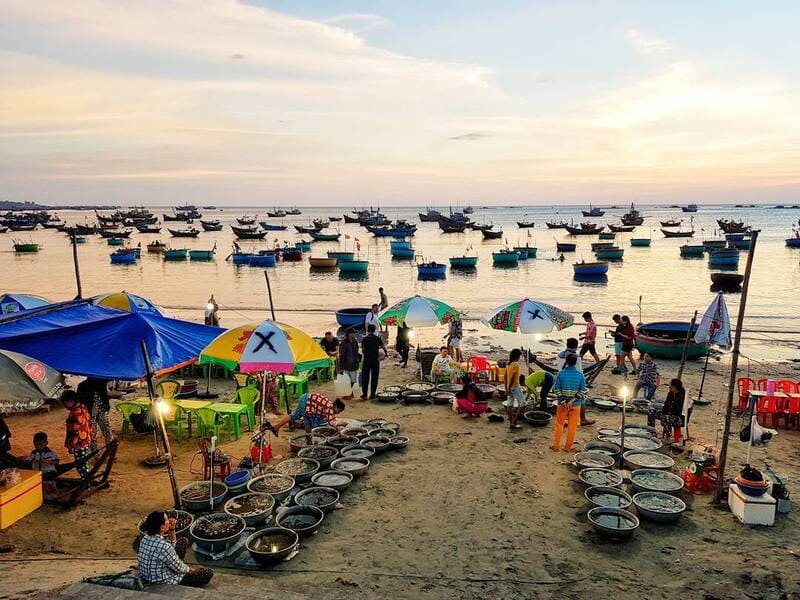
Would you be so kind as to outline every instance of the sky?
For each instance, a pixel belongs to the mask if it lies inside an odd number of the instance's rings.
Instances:
[[[800,2],[501,1],[265,0],[76,0],[72,2],[0,0],[0,198],[51,203],[274,205],[574,204],[588,202],[798,202],[800,198]]]

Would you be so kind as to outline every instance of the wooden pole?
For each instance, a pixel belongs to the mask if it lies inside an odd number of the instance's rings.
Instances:
[[[692,337],[692,331],[694,327],[698,315],[698,311],[696,310],[691,320],[684,343],[680,367],[677,376],[678,379],[681,379],[685,364],[686,360],[689,342]]]
[[[736,327],[731,362],[731,367],[725,416],[723,435],[718,461],[719,467],[719,474],[714,499],[715,504],[720,505],[724,496],[725,482],[725,472],[727,456],[728,439],[730,435],[733,401],[736,385],[739,353],[751,272],[759,231],[754,229],[751,236],[752,243],[748,254]]]
[[[158,419],[165,449],[166,457],[166,464],[171,486],[175,508],[181,510],[181,503],[174,471],[174,464],[168,437],[163,417],[155,401],[155,392],[153,384],[153,372],[149,357],[145,340],[141,340],[140,344],[146,371],[146,379],[148,392],[150,399],[150,410],[155,412]]]
[[[274,308],[268,271],[265,268],[264,272],[267,289],[269,305],[272,321],[276,320]],[[287,414],[291,414],[288,390],[285,379],[285,375],[281,374],[280,379],[282,390],[283,388]],[[263,404],[263,397],[262,402]]]
[[[82,287],[79,268],[78,254],[77,249],[76,232],[73,230],[70,235],[73,257],[74,268],[77,288],[77,294],[76,298],[81,300],[82,296]]]

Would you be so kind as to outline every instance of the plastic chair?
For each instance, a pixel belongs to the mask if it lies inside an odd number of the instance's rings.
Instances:
[[[209,480],[211,476],[211,463],[210,442],[210,438],[202,438],[199,442],[199,450],[203,459],[203,474],[204,480]],[[226,458],[223,460],[214,459],[214,465],[215,475],[222,479],[231,473],[230,458]]]
[[[128,431],[131,425],[130,420],[130,415],[141,413],[143,409],[142,405],[131,402],[120,402],[115,405],[115,407],[121,414],[123,419],[121,433],[124,436]]]
[[[737,385],[739,397],[739,402],[738,407],[741,412],[747,410],[747,403],[749,398],[748,394],[751,389],[757,389],[755,380],[751,378],[739,378],[737,381]]]
[[[230,419],[218,413],[210,408],[200,408],[193,411],[198,419],[198,428],[200,437],[205,437],[211,432],[221,441],[221,429],[224,425],[230,440],[232,436],[230,429]]]
[[[771,414],[772,417],[772,426],[777,428],[777,421],[783,413],[780,409],[778,398],[767,396],[759,399],[756,406],[756,415],[759,423],[764,426],[766,425],[766,417]]]
[[[172,379],[165,379],[157,382],[155,389],[157,396],[166,400],[173,400],[180,391],[182,385],[180,381]]]
[[[788,394],[797,393],[798,389],[797,383],[793,381],[789,380],[779,380],[776,385],[776,390]]]
[[[237,388],[248,387],[258,387],[258,383],[256,379],[249,374],[245,373],[237,372],[232,373],[232,377],[236,384]]]
[[[756,385],[758,386],[755,388],[761,391],[766,391],[767,389],[767,384],[768,380],[767,378],[763,378],[758,380]]]
[[[491,365],[487,357],[481,355],[477,355],[468,358],[467,363],[467,373],[474,382],[483,381],[489,381],[491,378]]]
[[[793,397],[788,399],[784,409],[785,428],[789,430],[790,423],[794,424],[794,428],[800,430],[800,398],[797,397]]]
[[[246,413],[248,425],[248,430],[252,431],[255,425],[255,405],[260,401],[261,397],[260,391],[253,387],[243,387],[236,390],[236,392],[232,402],[244,405],[247,409]]]

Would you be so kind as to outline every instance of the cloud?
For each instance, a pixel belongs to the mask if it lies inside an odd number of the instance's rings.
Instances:
[[[376,14],[368,13],[351,13],[345,14],[337,15],[326,20],[325,23],[353,31],[357,33],[362,33],[371,30],[385,28],[391,26],[391,21],[384,17]]]
[[[472,141],[479,140],[488,136],[491,135],[483,132],[469,132],[464,134],[453,136],[447,138],[448,140],[459,141]]]
[[[635,28],[629,28],[626,32],[626,38],[638,51],[644,54],[661,54],[669,52],[674,49],[671,45],[663,40],[648,35]]]

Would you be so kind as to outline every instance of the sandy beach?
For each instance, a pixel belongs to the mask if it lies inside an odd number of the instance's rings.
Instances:
[[[587,504],[570,454],[549,450],[552,428],[531,428],[510,434],[506,424],[458,417],[446,407],[372,403],[354,400],[342,416],[359,419],[382,416],[399,423],[412,442],[406,451],[385,455],[342,496],[342,507],[327,518],[320,532],[305,542],[297,557],[270,571],[236,573],[268,579],[270,588],[335,598],[352,596],[405,598],[552,597],[581,598],[607,595],[656,598],[800,598],[797,574],[800,548],[797,511],[779,517],[773,528],[752,528],[740,524],[730,512],[713,508],[708,494],[688,498],[689,508],[676,526],[643,523],[630,542],[611,542],[594,533],[586,518]],[[94,495],[84,504],[67,512],[47,505],[0,534],[0,598],[28,597],[34,592],[50,598],[58,588],[88,575],[124,569],[136,561],[131,545],[139,518],[154,509],[172,504],[166,472],[146,469],[140,461],[152,452],[152,438],[123,439],[109,490]],[[715,443],[728,364],[712,360],[705,394],[713,405],[696,408],[690,427],[693,443]],[[755,462],[788,474],[792,483],[800,478],[799,433],[782,431],[767,449],[755,451]],[[34,431],[46,430],[58,451],[64,413],[58,408],[47,414],[9,418],[15,452],[23,454]],[[199,478],[195,439],[173,444],[179,486]],[[597,425],[579,429],[577,446],[594,438],[598,426],[619,426],[620,413],[589,410]],[[382,366],[381,385],[412,381],[414,372],[397,368],[391,359]],[[597,380],[591,395],[611,395],[623,380],[607,371]],[[797,369],[786,363],[759,366],[759,376],[797,376]],[[735,474],[744,457],[744,445],[731,438],[728,475]],[[245,454],[249,443],[245,437],[221,445],[234,461]],[[690,363],[684,378],[690,391],[697,387],[702,365]],[[287,455],[289,431],[273,443],[276,459]],[[214,382],[223,397],[233,389],[229,382]],[[678,365],[661,360],[662,373],[669,376]],[[232,583],[223,576],[213,583],[222,591]],[[676,470],[685,466],[687,452],[676,457]],[[112,410],[112,425],[119,432],[120,415]],[[646,416],[633,413],[628,422],[644,423]],[[319,391],[334,396],[331,382],[319,387]]]

